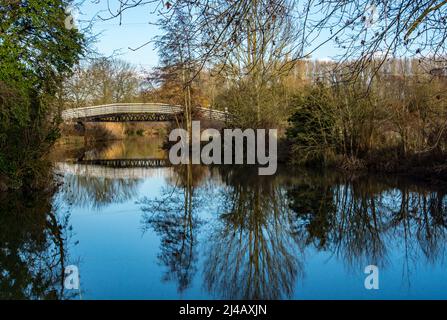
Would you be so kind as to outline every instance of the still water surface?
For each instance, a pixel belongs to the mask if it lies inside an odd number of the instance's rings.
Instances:
[[[61,184],[55,192],[32,195],[8,195],[1,205],[0,294],[4,298],[124,299],[447,299],[446,237],[447,233],[447,197],[445,188],[422,184],[399,177],[362,176],[294,170],[282,167],[274,177],[259,177],[257,169],[195,166],[169,167],[156,159],[164,159],[160,140],[144,138],[115,143],[88,151],[65,147],[57,149],[54,154],[55,177]],[[80,290],[63,290],[62,269],[68,265],[78,266],[80,274]],[[366,290],[364,268],[369,265],[378,265],[380,272],[380,290]]]

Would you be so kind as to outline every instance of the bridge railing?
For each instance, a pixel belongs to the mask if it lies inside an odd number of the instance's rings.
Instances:
[[[116,104],[104,105],[71,109],[66,110],[62,112],[62,118],[66,121],[75,119],[90,118],[94,117],[111,115],[120,114],[129,114],[136,113],[134,114],[147,113],[174,114],[181,113],[184,109],[180,106],[175,106],[164,104],[131,103],[133,104]]]
[[[215,120],[227,122],[230,120],[230,114],[227,112],[225,112],[213,109],[208,108],[196,107],[195,109],[200,113],[203,118],[207,118],[213,120]]]

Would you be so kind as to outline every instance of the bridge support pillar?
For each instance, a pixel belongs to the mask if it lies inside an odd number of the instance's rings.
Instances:
[[[83,135],[84,139],[84,147],[88,146],[87,145],[87,132],[86,127],[84,122],[80,121],[78,121],[75,126],[79,133]]]

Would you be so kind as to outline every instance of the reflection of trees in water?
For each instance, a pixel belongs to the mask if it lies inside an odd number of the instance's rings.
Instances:
[[[306,245],[313,244],[319,249],[330,250],[337,254],[342,256],[344,261],[351,263],[356,262],[361,266],[383,262],[386,255],[386,248],[379,232],[384,227],[380,212],[375,207],[376,199],[368,193],[357,195],[353,194],[354,190],[345,184],[319,184],[311,180],[294,186],[288,193],[290,200],[290,206],[296,212],[298,217],[295,232],[304,240]]]
[[[144,158],[165,158],[166,154],[164,150],[161,149],[162,144],[163,146],[164,138],[156,136],[158,137],[151,137],[129,138],[125,140],[112,142],[107,145],[107,148],[102,149],[94,155],[93,155],[92,159],[121,159]]]
[[[20,192],[4,194],[0,202],[0,299],[60,299],[69,298],[64,293],[63,287],[64,275],[64,269],[67,264],[67,243],[68,217],[60,218],[55,214],[51,205],[52,192],[40,191],[41,192],[25,193]]]
[[[301,174],[290,180],[290,173],[280,173],[275,177],[258,177],[254,172],[237,170],[223,173],[222,178],[225,184],[220,210],[221,214],[209,239],[208,257],[204,265],[205,283],[208,290],[224,298],[268,299],[292,296],[297,277],[303,274],[299,249],[311,245],[320,250],[327,250],[342,258],[346,266],[362,271],[369,263],[385,267],[389,262],[388,252],[398,250],[404,254],[404,275],[409,279],[411,266],[421,262],[421,257],[430,263],[443,260],[445,254],[447,199],[445,191],[440,190],[428,192],[424,186],[418,187],[406,181],[354,177],[350,179],[339,175],[328,176]]]
[[[172,180],[162,191],[161,197],[154,199],[142,199],[140,202],[144,211],[143,222],[144,229],[152,228],[161,238],[160,252],[158,256],[160,263],[168,268],[163,281],[176,281],[178,284],[178,291],[182,292],[190,286],[193,278],[197,271],[197,230],[202,223],[197,215],[197,211],[209,200],[204,194],[204,189],[197,186],[198,177],[203,176],[203,168],[199,166],[194,166],[189,165],[185,166],[176,167],[176,179]]]
[[[220,216],[209,236],[209,246],[206,250],[207,258],[204,264],[204,271],[205,285],[208,291],[227,299],[276,299],[292,297],[296,279],[303,272],[300,260],[300,251],[292,232],[293,217],[289,209],[284,187],[281,183],[281,179],[273,177],[259,177],[253,170],[240,170],[223,172],[223,180],[228,184],[222,191],[221,204],[219,208]]]
[[[64,177],[62,189],[62,194],[66,202],[81,207],[90,207],[98,209],[112,203],[122,203],[135,197],[138,192],[138,188],[143,181],[139,179],[124,179],[86,176],[67,174]]]
[[[351,181],[331,181],[331,177],[323,180],[308,180],[295,185],[288,193],[291,207],[296,213],[298,220],[296,233],[300,233],[306,244],[314,243],[318,249],[329,250],[342,257],[347,265],[362,268],[370,264],[385,266],[388,262],[387,250],[398,247],[405,256],[406,270],[410,269],[409,262],[420,262],[421,254],[428,263],[436,261],[444,256],[446,233],[447,200],[443,191],[428,192],[424,189],[405,182],[372,179],[355,179]]]
[[[424,261],[432,264],[438,261],[444,260],[446,251],[447,229],[447,199],[445,191],[435,191],[429,192],[423,189],[411,188],[408,186],[403,186],[398,189],[387,193],[386,198],[382,203],[382,210],[390,212],[391,218],[389,222],[386,226],[385,232],[395,239],[400,241],[400,249],[405,257],[405,271],[409,279],[411,271],[411,267]]]
[[[56,145],[49,156],[50,159],[55,162],[66,161],[69,159],[84,160],[107,159],[158,158],[166,158],[166,153],[162,148],[164,138],[155,136],[157,137],[140,137],[128,138],[124,140],[102,141],[98,141],[90,142],[86,145],[82,144],[74,145],[70,144],[64,145]]]
[[[412,265],[421,261],[421,255],[429,262],[440,261],[445,255],[447,199],[443,190],[429,191],[424,186],[419,187],[407,181],[370,177],[348,177],[335,174],[325,175],[302,172],[298,173],[280,172],[275,177],[259,177],[256,172],[248,169],[221,168],[214,170],[198,166],[175,167],[175,174],[168,178],[168,186],[163,189],[162,196],[154,200],[148,199],[141,201],[145,213],[143,221],[145,228],[152,228],[161,238],[159,261],[168,268],[165,280],[177,281],[180,293],[188,288],[197,270],[197,234],[202,221],[198,215],[206,209],[219,213],[213,218],[201,247],[205,255],[203,266],[204,287],[211,293],[219,298],[232,299],[276,299],[293,297],[296,282],[304,273],[302,253],[306,247],[312,246],[319,250],[331,252],[345,263],[347,267],[362,271],[369,263],[384,267],[391,262],[389,253],[402,252],[404,256],[404,271],[408,276]]]

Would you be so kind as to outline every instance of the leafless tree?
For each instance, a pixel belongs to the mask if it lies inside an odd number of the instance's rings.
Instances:
[[[249,30],[244,27],[252,15],[253,8],[264,7],[263,16],[268,18],[251,23],[262,32],[281,15],[280,6],[293,5],[297,9],[292,13],[288,13],[288,20],[292,19],[300,25],[298,36],[291,59],[309,57],[326,44],[338,47],[338,62],[355,61],[356,70],[363,70],[373,61],[378,69],[390,56],[401,56],[406,55],[428,57],[433,60],[444,60],[446,47],[445,42],[447,31],[447,1],[443,0],[347,0],[315,0],[305,1],[283,0],[182,0],[173,1],[147,0],[116,0],[116,7],[109,6],[109,15],[105,19],[121,18],[125,12],[133,8],[148,5],[156,8],[163,17],[169,19],[174,8],[189,6],[194,16],[195,34],[203,41],[204,49],[201,56],[202,66],[215,57],[225,58],[242,47]],[[265,23],[256,24],[261,21]]]
[[[122,60],[104,58],[94,59],[90,65],[83,65],[77,66],[73,76],[64,83],[64,100],[74,107],[83,107],[95,104],[102,104],[122,102],[130,102],[137,97],[141,81],[134,66]]]

